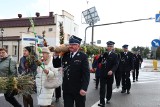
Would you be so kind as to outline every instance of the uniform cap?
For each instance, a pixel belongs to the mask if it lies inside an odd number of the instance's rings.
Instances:
[[[109,45],[113,45],[116,44],[112,41],[109,41],[105,44]]]
[[[128,45],[126,44],[121,47],[125,48],[128,48]]]
[[[73,35],[69,38],[69,44],[80,44],[82,39]]]

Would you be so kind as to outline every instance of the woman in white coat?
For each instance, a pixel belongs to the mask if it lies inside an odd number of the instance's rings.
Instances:
[[[42,55],[43,53],[42,60],[42,61],[44,69],[43,68],[39,66],[37,69],[36,81],[37,91],[37,95],[38,105],[40,105],[40,107],[55,107],[51,105],[52,101],[52,96],[55,89],[48,89],[44,87],[44,82],[48,76],[49,77],[51,78],[54,77],[54,76],[56,72],[56,68],[53,67],[52,60],[53,59],[51,54],[50,56],[50,51],[48,47],[43,47],[42,50]]]

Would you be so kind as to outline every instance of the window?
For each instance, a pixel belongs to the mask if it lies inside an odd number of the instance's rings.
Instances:
[[[13,56],[17,56],[17,46],[15,44],[12,49],[12,54]]]
[[[49,33],[50,32],[54,30],[51,28],[48,29]]]
[[[3,49],[4,47],[7,51],[8,49],[8,45],[3,45]]]

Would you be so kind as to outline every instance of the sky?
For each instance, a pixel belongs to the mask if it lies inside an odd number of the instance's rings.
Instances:
[[[128,21],[137,19],[141,19],[150,18],[150,17],[155,18],[155,14],[158,14],[160,10],[160,0],[0,0],[1,4],[0,9],[0,19],[3,19],[16,18],[18,13],[22,14],[22,17],[26,17],[35,16],[35,12],[40,12],[40,15],[43,16],[48,15],[49,11],[53,11],[55,15],[56,14],[61,14],[61,10],[65,10],[73,15],[75,23],[79,25],[79,31],[78,36],[84,40],[85,30],[85,29],[88,25],[89,24],[84,24],[84,19],[82,13],[82,11],[84,11],[94,6],[95,6],[97,11],[100,18],[100,20],[95,24],[101,24],[112,23],[122,21]],[[115,47],[120,48],[125,44],[128,44],[130,49],[134,46],[152,47],[151,46],[151,41],[154,39],[159,39],[160,37],[160,23],[156,23],[155,20],[146,20],[148,21],[144,21],[128,23],[112,25],[103,26],[94,28],[94,41],[101,40],[101,44],[98,45],[101,46],[106,46],[106,42],[110,40],[115,42]],[[87,43],[91,43],[91,29],[90,27],[87,31]]]

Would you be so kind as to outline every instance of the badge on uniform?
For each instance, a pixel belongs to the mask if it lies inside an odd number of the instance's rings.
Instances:
[[[77,56],[81,55],[79,54],[78,52]]]
[[[64,63],[67,64],[67,61]]]
[[[74,62],[81,62],[81,60],[74,60]]]

